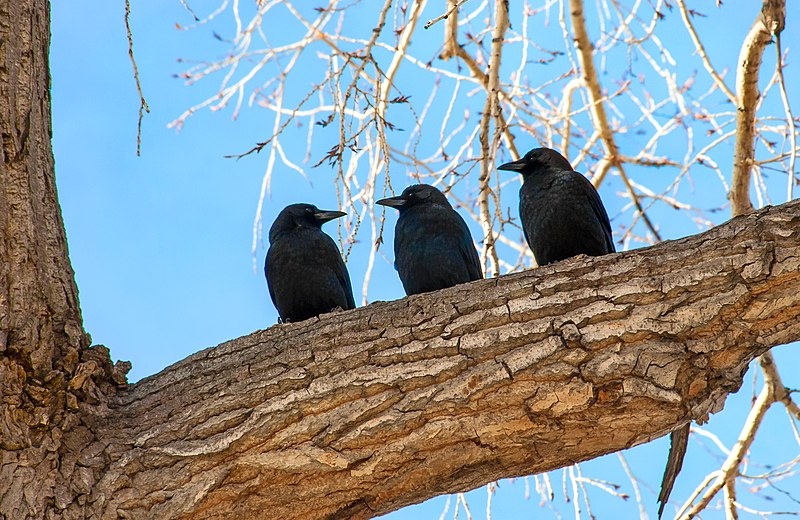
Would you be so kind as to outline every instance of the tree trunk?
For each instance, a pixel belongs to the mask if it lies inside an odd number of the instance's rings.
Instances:
[[[112,367],[105,347],[87,348],[54,184],[48,71],[49,5],[46,0],[0,0],[0,255],[0,518],[366,518],[442,493],[469,489],[496,478],[544,471],[648,441],[691,419],[700,420],[722,407],[726,395],[738,388],[748,361],[770,347],[800,339],[800,202],[738,218],[701,235],[642,250],[596,258],[579,258],[534,270],[269,329],[201,352],[125,390],[123,365]]]
[[[46,0],[0,0],[0,174],[0,362],[0,518],[43,517],[45,511],[53,511],[54,497],[59,494],[66,496],[74,471],[60,456],[59,451],[75,426],[79,416],[67,411],[67,403],[77,404],[77,396],[69,392],[68,385],[79,364],[82,348],[89,343],[83,331],[73,273],[69,262],[63,225],[56,194],[51,143],[50,82],[48,63],[49,37],[49,5]]]

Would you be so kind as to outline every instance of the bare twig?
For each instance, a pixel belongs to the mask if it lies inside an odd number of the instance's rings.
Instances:
[[[448,9],[445,13],[427,21],[424,26],[424,29],[428,29],[435,24],[444,19],[446,19],[463,4],[468,0],[459,0]]]
[[[796,166],[796,160],[799,152],[798,148],[797,133],[795,122],[790,103],[787,91],[784,73],[783,56],[781,50],[781,41],[780,34],[776,33],[774,37],[776,44],[776,64],[779,81],[781,97],[785,113],[788,126],[788,137],[790,144],[790,150],[786,199],[790,201],[793,197],[794,186],[796,182],[795,170]]]
[[[137,140],[136,155],[141,156],[141,134],[143,117],[145,112],[149,113],[150,110],[142,90],[138,68],[134,55],[133,48],[133,38],[130,23],[130,0],[125,0],[125,17],[124,15],[128,44],[128,52],[130,60],[132,64],[135,82],[138,94],[140,98],[140,104],[138,112],[137,133]]]
[[[627,460],[622,452],[618,452],[617,456],[633,488],[635,497],[639,511],[640,519],[644,520],[647,519],[647,515],[645,506],[641,496],[638,479],[634,475],[629,466]]]
[[[685,4],[685,0],[677,0],[677,2],[681,16],[686,27],[695,46],[696,51],[700,57],[705,68],[714,81],[716,86],[724,93],[731,103],[736,104],[737,97],[728,87],[721,76],[712,65],[705,49],[691,21],[689,12]]]

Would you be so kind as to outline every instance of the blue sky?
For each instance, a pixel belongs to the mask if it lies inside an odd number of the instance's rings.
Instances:
[[[198,350],[271,326],[278,318],[268,296],[262,270],[264,243],[252,254],[253,226],[265,165],[263,155],[235,161],[223,156],[244,151],[271,132],[271,120],[259,109],[244,109],[234,122],[229,111],[195,113],[179,133],[166,126],[186,109],[215,91],[215,82],[187,86],[174,75],[185,70],[178,58],[209,59],[224,55],[227,46],[204,33],[178,31],[175,23],[191,23],[179,2],[133,2],[134,42],[142,83],[151,111],[143,120],[142,157],[135,156],[138,99],[127,54],[123,2],[76,0],[52,5],[52,49],[53,137],[58,187],[86,328],[96,342],[110,347],[113,358],[133,361],[132,382],[152,374]],[[338,206],[329,167],[309,168],[306,163],[306,178],[290,171],[276,175],[264,212],[266,230],[283,205],[306,200],[331,210]],[[535,495],[526,500],[524,480],[502,481],[493,503],[494,518],[535,518],[553,508],[569,518],[573,511],[560,494],[562,471],[550,474],[557,491],[554,504],[541,504]],[[662,439],[625,452],[633,472],[652,487],[641,489],[648,513],[654,515],[655,495],[667,453],[667,441]],[[738,44],[753,15],[735,15],[753,7],[731,0],[723,22],[699,20],[721,45],[711,51],[718,60],[738,54]],[[789,431],[784,413],[776,407],[768,413],[769,433],[756,441],[758,460],[778,464],[800,452]],[[690,454],[672,497],[682,500],[720,457],[709,442],[692,438]],[[726,411],[713,418],[709,427],[731,446],[752,395],[749,374],[745,387],[729,399]],[[391,248],[384,245],[377,260],[369,300],[402,298],[402,288],[391,266]],[[597,518],[639,516],[633,498],[624,503],[595,488],[590,493]],[[622,484],[624,493],[634,494],[615,454],[583,465],[584,474]],[[392,514],[389,518],[439,518],[447,497]],[[773,492],[772,501],[742,491],[742,500],[760,507],[798,511],[800,506]],[[474,518],[485,518],[486,491],[479,489],[468,496]],[[348,263],[357,294],[365,260],[356,248]],[[797,24],[790,13],[783,48],[798,49]],[[670,238],[696,232],[691,226],[672,224],[666,212],[664,228]],[[621,211],[613,186],[600,189],[612,217]],[[774,351],[784,366],[797,366],[798,356],[785,346]],[[395,215],[388,215],[386,243],[390,244]],[[702,199],[705,181],[699,176],[695,196]],[[800,387],[796,374],[786,374],[787,385]],[[394,181],[398,187],[411,182],[400,173]],[[788,77],[797,77],[791,52]],[[726,219],[727,210],[713,216],[717,223]],[[707,518],[723,518],[720,511],[708,513]],[[325,229],[335,236],[336,226],[329,223]],[[795,91],[795,113],[800,113],[800,103]],[[707,209],[721,204],[716,199],[706,204]],[[637,136],[624,136],[634,143]]]

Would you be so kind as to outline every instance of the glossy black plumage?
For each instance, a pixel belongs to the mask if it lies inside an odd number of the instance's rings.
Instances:
[[[320,229],[323,223],[344,216],[344,212],[320,210],[311,204],[292,204],[282,210],[271,227],[269,234],[270,245],[265,260],[265,273],[270,295],[282,322],[297,322],[340,308],[345,310],[355,308],[350,278],[338,248],[332,239]]]
[[[597,256],[615,252],[609,218],[597,191],[588,179],[573,170],[567,159],[557,152],[548,148],[535,148],[519,160],[501,165],[498,169],[516,171],[523,175],[524,181],[520,191],[519,211],[524,234],[539,266],[559,261],[580,254]]]
[[[378,200],[377,204],[393,207],[399,210],[400,215],[396,225],[394,242],[395,266],[407,295],[429,292],[484,278],[481,265],[468,227],[464,220],[451,206],[444,194],[432,186],[420,184],[407,187],[400,196]]]

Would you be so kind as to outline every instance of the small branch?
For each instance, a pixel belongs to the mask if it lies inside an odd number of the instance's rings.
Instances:
[[[777,368],[777,365],[770,351],[759,358],[759,362],[765,378],[765,384],[772,384],[775,400],[780,402],[786,406],[787,412],[793,415],[800,421],[800,408],[791,397],[790,392],[784,384]]]
[[[137,144],[136,155],[141,156],[141,136],[142,124],[144,112],[150,113],[150,110],[142,91],[138,69],[133,50],[133,41],[132,32],[130,24],[130,0],[125,0],[125,17],[124,15],[128,44],[128,53],[132,64],[136,86],[140,99],[140,106],[138,112],[137,135]]]
[[[196,22],[200,22],[201,20],[197,15],[194,10],[190,7],[186,1],[187,0],[180,0],[180,2],[187,11],[191,14],[195,21]],[[126,0],[126,4],[129,3],[129,0]]]
[[[617,167],[621,178],[632,201],[635,206],[637,211],[643,220],[646,226],[654,236],[657,242],[662,242],[662,237],[650,219],[642,205],[638,195],[635,191],[630,180],[624,170],[623,170],[619,164]]]
[[[688,11],[685,4],[685,0],[677,0],[678,6],[683,20],[686,27],[695,46],[696,50],[702,61],[705,68],[712,78],[719,89],[724,93],[731,103],[736,104],[736,95],[728,88],[723,79],[712,65],[708,56],[691,21]]]
[[[737,68],[737,96],[736,137],[734,149],[734,160],[731,190],[729,194],[733,216],[751,212],[753,208],[749,194],[749,186],[752,167],[754,163],[756,128],[756,109],[759,101],[758,78],[764,49],[772,40],[775,30],[782,26],[785,15],[785,0],[765,0],[762,8],[746,37],[740,53]]]
[[[464,61],[473,77],[479,81],[484,87],[488,89],[489,80],[489,75],[484,72],[473,57],[459,44],[457,38],[458,18],[456,14],[447,18],[444,43],[444,49],[440,57],[445,61],[452,57],[456,57]],[[502,112],[498,110],[496,117],[499,121],[498,125],[502,128],[504,137],[509,148],[511,155],[514,160],[518,159],[520,156],[515,144],[515,139],[509,128],[504,116]],[[498,80],[497,85],[497,96],[507,102],[511,102],[510,96],[503,91]],[[506,13],[506,20],[509,18]]]
[[[789,131],[790,147],[789,168],[787,186],[787,200],[792,200],[795,181],[795,170],[798,153],[797,131],[786,87],[781,47],[781,39],[779,33],[774,36],[776,44],[776,64],[782,102],[783,104]]]
[[[385,135],[385,128],[386,114],[391,90],[394,86],[394,80],[396,75],[405,56],[420,15],[427,3],[427,0],[416,0],[410,8],[409,15],[402,32],[391,62],[385,74],[385,85],[380,91],[376,113],[377,117],[376,120],[379,138],[382,147],[388,152],[388,145]],[[388,175],[389,154],[384,152],[385,163]],[[377,171],[372,171],[371,175],[377,174]],[[377,85],[379,78],[376,78]]]
[[[735,488],[736,474],[732,474],[727,480],[723,491],[724,495],[724,499],[723,501],[725,509],[726,520],[738,520],[738,514],[737,509]]]
[[[393,55],[392,60],[386,72],[385,77],[387,84],[382,93],[379,106],[381,107],[378,111],[381,117],[385,117],[385,110],[391,88],[394,84],[394,79],[402,61],[405,57],[420,15],[427,3],[427,0],[416,0],[410,8],[408,18],[405,24],[398,43]]]
[[[569,157],[569,149],[571,133],[571,128],[573,121],[571,116],[572,108],[572,101],[573,95],[582,84],[581,79],[574,78],[567,83],[563,90],[562,99],[559,108],[560,116],[564,123],[561,133],[561,152],[565,157]],[[601,175],[605,176],[605,172]]]
[[[628,464],[623,452],[617,452],[617,456],[632,486],[639,511],[640,517],[641,519],[647,518],[646,510],[639,487],[638,479],[633,474]]]
[[[490,124],[493,117],[500,112],[499,95],[499,73],[505,36],[509,26],[507,0],[495,0],[494,18],[495,22],[492,38],[491,54],[488,66],[487,82],[485,86],[487,95],[486,101],[480,124],[481,168],[479,179],[479,193],[478,200],[480,211],[480,222],[484,232],[484,258],[489,258],[489,269],[492,277],[499,276],[499,260],[496,248],[491,213],[489,207],[491,173],[494,169],[494,148],[490,147]],[[501,133],[504,129],[497,127],[496,131]]]
[[[613,132],[610,127],[605,109],[604,98],[593,59],[593,45],[588,33],[584,16],[583,0],[569,0],[569,5],[574,34],[575,45],[578,50],[578,61],[580,68],[583,82],[590,96],[590,109],[595,127],[599,132],[604,145],[607,156],[612,165],[619,167],[619,150],[613,136]]]
[[[464,4],[468,0],[460,0],[453,5],[448,11],[441,15],[429,20],[424,26],[424,29],[428,29],[435,24],[444,19],[447,19],[450,15]]]
[[[582,74],[582,79],[589,93],[590,99],[590,109],[595,127],[599,133],[604,145],[608,162],[617,168],[630,196],[645,224],[658,241],[661,241],[661,236],[644,210],[625,172],[620,159],[621,155],[609,124],[605,109],[604,98],[593,59],[593,47],[587,31],[583,8],[583,0],[570,0],[569,3],[574,33],[575,44],[578,50],[578,60]],[[597,188],[602,182],[609,168],[603,168],[592,181]]]

